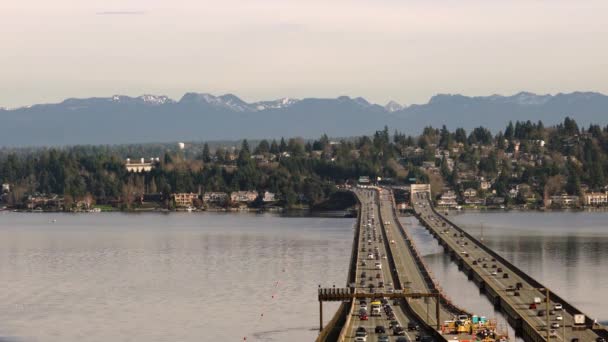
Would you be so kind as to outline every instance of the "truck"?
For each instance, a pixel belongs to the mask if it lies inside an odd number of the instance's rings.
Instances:
[[[574,317],[574,326],[585,326],[585,315],[581,314],[575,314]]]

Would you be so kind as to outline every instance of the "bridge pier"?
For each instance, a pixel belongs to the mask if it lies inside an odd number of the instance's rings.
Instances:
[[[322,301],[319,301],[319,331],[322,331],[323,329],[323,306]]]

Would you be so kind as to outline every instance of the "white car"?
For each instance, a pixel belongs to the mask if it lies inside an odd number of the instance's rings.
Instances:
[[[559,315],[558,314],[555,318],[556,320],[561,321],[563,320],[563,316]]]
[[[560,303],[554,305],[554,310],[562,310],[563,308],[562,304],[558,304]]]
[[[355,338],[355,342],[365,342],[367,341],[367,337],[365,336],[358,336]]]
[[[395,244],[395,240],[390,240],[391,245],[392,244]]]

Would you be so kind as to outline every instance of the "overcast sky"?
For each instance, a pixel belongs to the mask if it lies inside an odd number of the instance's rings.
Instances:
[[[4,0],[0,6],[0,106],[11,107],[36,103],[59,101],[68,97],[108,96],[118,94],[135,96],[146,93],[165,95],[178,99],[185,92],[233,93],[248,101],[286,97],[335,97],[340,95],[361,96],[381,104],[393,99],[403,104],[424,103],[435,93],[460,93],[468,95],[511,94],[524,90],[542,93],[568,92],[577,90],[608,91],[608,1],[513,0],[251,0]]]

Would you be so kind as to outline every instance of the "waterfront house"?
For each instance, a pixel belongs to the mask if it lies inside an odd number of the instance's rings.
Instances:
[[[583,194],[583,204],[587,206],[602,206],[608,204],[608,192],[588,192]]]
[[[198,194],[196,193],[174,193],[173,196],[175,203],[176,207],[192,207],[194,203],[194,200],[198,198]]]
[[[262,199],[264,203],[274,202],[276,201],[276,197],[275,193],[269,192],[270,191],[265,191]]]
[[[576,206],[580,203],[580,199],[579,196],[563,194],[559,194],[561,195],[555,195],[550,197],[550,205],[556,206],[564,208],[565,207],[571,207]]]
[[[449,190],[445,192],[441,195],[441,196],[437,203],[438,206],[445,207],[456,207],[458,204],[456,200],[456,195],[453,191]]]
[[[212,204],[221,205],[227,202],[229,197],[228,193],[222,192],[205,192],[202,199],[205,204]]]
[[[237,192],[232,192],[230,195],[231,201],[235,203],[250,203],[254,201],[258,197],[258,193],[254,191],[235,191]]]

